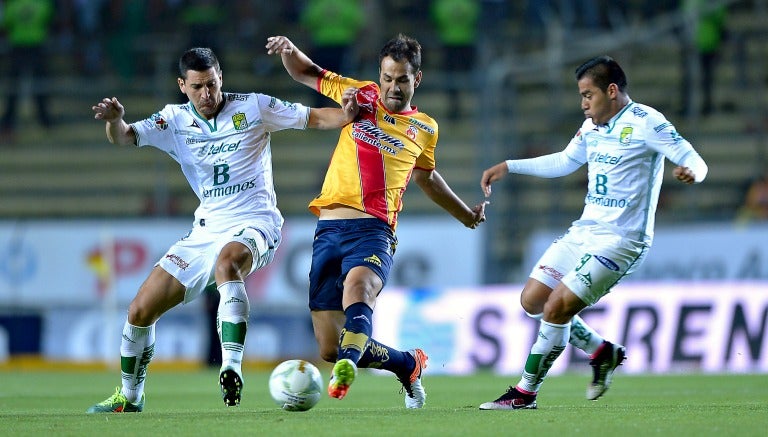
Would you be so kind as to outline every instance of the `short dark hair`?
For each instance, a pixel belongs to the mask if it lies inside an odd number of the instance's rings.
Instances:
[[[627,79],[625,73],[617,62],[609,56],[604,55],[590,59],[578,67],[575,71],[576,81],[580,80],[585,76],[589,76],[593,82],[600,90],[605,91],[611,83],[616,84],[620,92],[625,92],[627,85]]]
[[[396,37],[391,39],[384,45],[379,54],[379,66],[385,57],[390,57],[396,61],[406,60],[413,69],[413,73],[420,71],[422,62],[421,51],[421,44],[415,39],[400,33]]]
[[[215,68],[216,72],[220,72],[220,65],[218,59],[214,53],[210,48],[195,47],[188,50],[180,57],[178,65],[179,69],[180,77],[186,78],[187,72],[191,70],[196,71],[205,71],[211,68]]]

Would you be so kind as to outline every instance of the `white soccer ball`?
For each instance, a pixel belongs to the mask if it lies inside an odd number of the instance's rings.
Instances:
[[[276,366],[269,379],[269,388],[272,399],[283,409],[289,411],[306,411],[315,406],[320,401],[324,383],[320,371],[309,361],[295,359],[285,361]]]

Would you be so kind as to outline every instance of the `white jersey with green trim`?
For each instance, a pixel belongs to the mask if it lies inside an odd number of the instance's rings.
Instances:
[[[131,124],[136,136],[137,147],[152,146],[164,151],[180,164],[182,171],[200,202],[194,214],[196,224],[202,221],[214,229],[225,229],[242,222],[259,221],[281,228],[284,220],[278,208],[273,182],[270,140],[270,132],[286,129],[306,129],[309,117],[309,108],[299,104],[289,103],[268,95],[253,93],[246,94],[223,93],[224,106],[214,118],[209,120],[197,113],[192,104],[170,104],[148,118]]]
[[[663,177],[665,157],[676,164],[700,170],[702,179],[706,171],[706,165],[691,145],[660,112],[651,107],[631,101],[606,124],[597,126],[588,117],[563,152],[571,159],[581,164],[588,164],[588,191],[582,216],[572,224],[579,225],[600,224],[618,234],[651,244],[653,237],[656,210]]]

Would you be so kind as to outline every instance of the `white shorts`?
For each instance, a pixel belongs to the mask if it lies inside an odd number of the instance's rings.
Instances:
[[[174,277],[186,287],[184,302],[189,302],[197,298],[207,286],[215,282],[215,265],[220,252],[225,245],[230,242],[240,242],[250,249],[253,259],[252,267],[249,274],[269,264],[273,259],[281,238],[279,229],[259,224],[258,226],[241,225],[217,233],[204,226],[196,226],[184,237],[175,243],[156,264]]]
[[[554,289],[561,282],[588,305],[592,305],[609,292],[612,287],[618,283],[621,278],[635,271],[641,264],[650,246],[645,243],[620,236],[598,225],[571,226],[567,232],[552,243],[532,269],[530,277],[539,281]]]

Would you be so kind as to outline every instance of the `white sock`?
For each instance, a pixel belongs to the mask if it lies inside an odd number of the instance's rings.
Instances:
[[[526,315],[531,318],[538,321],[541,321],[543,317],[543,313],[534,314],[528,313],[526,310]]]
[[[571,323],[569,343],[575,347],[584,351],[590,356],[595,353],[605,339],[588,325],[577,315],[573,317]]]
[[[244,345],[249,314],[249,303],[244,283],[243,281],[229,281],[219,285],[220,300],[218,310],[218,328],[222,349],[222,370],[226,368],[234,368],[240,375],[244,349]]]
[[[604,338],[588,325],[577,315],[572,318],[569,343],[575,347],[585,352],[590,356],[596,352],[603,342]],[[536,320],[542,320],[543,316],[543,313],[536,314],[526,313],[526,315]]]
[[[570,324],[554,324],[542,320],[540,324],[539,334],[536,341],[533,345],[525,364],[525,368],[518,386],[522,389],[528,392],[534,393],[538,392],[548,371],[556,359],[563,351],[568,343]]]
[[[155,325],[144,327],[133,326],[126,321],[123,330],[120,350],[121,360],[122,392],[130,402],[135,403],[140,399],[144,391],[144,386],[148,364],[149,364],[154,354],[155,336]]]

